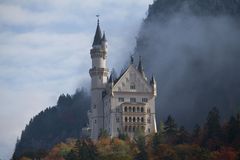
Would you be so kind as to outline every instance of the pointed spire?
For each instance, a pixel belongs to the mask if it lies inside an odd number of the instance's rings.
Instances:
[[[131,65],[132,64],[134,63],[134,58],[132,54],[130,57],[131,62],[130,60]]]
[[[113,83],[114,79],[113,81],[113,77],[112,72],[111,74],[108,81],[109,83]]]
[[[139,56],[139,62],[138,67],[138,71],[143,74],[143,68],[142,63],[141,56]]]
[[[156,81],[154,76],[152,74],[152,77],[150,81],[151,86],[152,85],[156,84]]]
[[[101,44],[102,35],[99,23],[99,15],[96,15],[98,19],[97,20],[97,26],[95,34],[94,39],[92,46],[99,45]]]
[[[102,42],[106,42],[107,40],[106,39],[105,32],[104,32],[101,40]]]

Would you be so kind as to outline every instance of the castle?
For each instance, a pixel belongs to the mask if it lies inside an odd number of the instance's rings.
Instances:
[[[133,58],[131,58],[131,62],[125,71],[115,80],[111,74],[109,77],[109,70],[107,67],[107,58],[108,48],[105,33],[102,34],[98,20],[94,39],[90,53],[92,61],[92,67],[89,71],[91,78],[91,109],[88,113],[90,129],[90,135],[91,139],[96,140],[102,130],[106,131],[111,137],[116,137],[120,134],[127,134],[131,139],[137,130],[142,130],[145,135],[158,132],[157,131],[155,113],[155,99],[157,95],[157,88],[155,80],[153,76],[149,82],[144,73],[141,58],[139,58],[139,63],[137,67],[133,64]]]

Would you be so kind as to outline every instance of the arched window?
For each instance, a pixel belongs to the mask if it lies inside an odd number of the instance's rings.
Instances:
[[[137,122],[140,122],[140,118],[138,116],[137,118]]]
[[[125,122],[129,121],[128,120],[127,116],[126,118],[125,116]]]
[[[140,108],[138,106],[137,108],[137,112],[140,112]]]
[[[127,112],[127,107],[126,108],[125,106],[124,111]]]
[[[141,108],[141,112],[144,112],[144,108],[142,106]]]
[[[133,112],[135,112],[135,107],[133,107]]]
[[[144,131],[145,129],[145,127],[143,126],[141,126],[141,130]]]
[[[128,128],[128,126],[125,126],[125,132],[127,132]]]
[[[134,116],[133,118],[133,122],[136,122],[136,118]]]
[[[132,108],[130,106],[129,108],[129,112],[132,112]]]
[[[142,116],[141,121],[142,122],[144,122],[144,118]]]
[[[130,116],[129,118],[129,122],[132,122],[132,118]]]
[[[135,130],[135,126],[133,126],[133,132],[135,132],[136,128]]]
[[[150,113],[150,109],[148,107],[147,112],[148,113]]]
[[[130,133],[132,131],[132,127],[130,125],[128,129],[129,131]]]
[[[150,118],[147,119],[148,123],[152,122],[150,120]]]

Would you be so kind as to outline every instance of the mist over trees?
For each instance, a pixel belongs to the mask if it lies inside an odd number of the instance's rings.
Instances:
[[[148,14],[141,27],[137,40],[137,44],[135,50],[135,57],[142,56],[142,62],[146,73],[154,73],[157,80],[158,88],[158,96],[156,105],[157,115],[157,119],[165,119],[167,115],[171,114],[176,118],[180,125],[184,125],[188,128],[193,128],[195,123],[202,123],[205,115],[212,106],[217,106],[223,115],[223,120],[240,110],[240,73],[239,71],[240,65],[239,61],[240,57],[240,25],[239,21],[240,13],[240,0],[155,0],[153,4],[149,6]]]

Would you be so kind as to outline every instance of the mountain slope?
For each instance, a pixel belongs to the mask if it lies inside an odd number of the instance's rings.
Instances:
[[[44,152],[49,149],[54,145],[68,138],[79,138],[81,135],[81,129],[88,123],[87,112],[90,106],[90,98],[88,94],[83,90],[77,90],[75,94],[71,96],[69,95],[61,95],[58,100],[57,105],[53,107],[50,107],[41,112],[30,120],[29,124],[27,125],[22,133],[20,140],[17,142],[15,151],[13,157],[18,157],[24,155],[30,155],[37,152]]]

